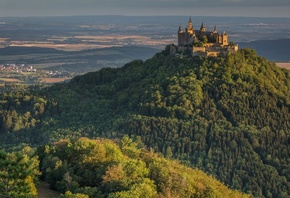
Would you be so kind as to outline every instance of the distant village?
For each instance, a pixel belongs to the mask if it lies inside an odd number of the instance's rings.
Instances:
[[[172,45],[169,52],[173,55],[180,56],[186,53],[193,56],[199,56],[206,57],[210,56],[214,57],[219,56],[224,56],[230,52],[234,52],[238,50],[238,45],[228,41],[228,34],[225,32],[219,34],[215,25],[213,31],[208,31],[203,22],[199,30],[194,29],[191,17],[190,17],[186,28],[184,31],[180,25],[178,32],[178,46]]]
[[[0,64],[0,71],[6,71],[19,73],[26,72],[34,72],[38,71],[32,66],[23,64]]]
[[[30,65],[22,64],[0,64],[0,71],[6,72],[5,71],[9,74],[10,73],[17,73],[30,72],[34,72],[45,73],[45,74],[50,76],[51,77],[60,77],[67,76],[68,72],[66,71],[53,71],[41,70],[37,70],[34,66]]]

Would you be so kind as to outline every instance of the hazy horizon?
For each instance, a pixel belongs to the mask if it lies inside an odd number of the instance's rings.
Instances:
[[[60,0],[21,0],[20,2],[17,0],[1,0],[0,5],[0,17],[38,16],[71,16],[94,15],[113,15],[136,16],[204,16],[255,17],[277,17],[290,18],[290,0],[278,0],[274,1],[268,0],[257,0],[253,1],[249,0],[221,0],[217,2],[216,0],[208,0],[204,1],[200,0],[149,0],[145,1],[137,0]]]

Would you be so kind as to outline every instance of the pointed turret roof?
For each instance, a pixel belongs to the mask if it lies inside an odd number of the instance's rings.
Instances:
[[[187,26],[187,30],[185,31],[190,31],[192,35],[192,31],[194,30],[192,23],[191,17],[189,17],[189,21]]]
[[[180,24],[178,31],[180,33],[182,33],[183,32],[182,27]]]
[[[206,29],[203,22],[202,22],[201,26],[200,31],[205,32],[206,30]]]
[[[217,33],[217,29],[215,24],[213,32],[216,33]]]

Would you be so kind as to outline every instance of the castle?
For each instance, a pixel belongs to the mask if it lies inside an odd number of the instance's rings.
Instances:
[[[217,30],[215,25],[213,31],[207,31],[203,22],[199,30],[195,30],[192,23],[191,16],[187,25],[184,32],[180,25],[178,32],[178,42],[177,51],[181,52],[190,51],[193,56],[200,56],[204,57],[211,56],[215,57],[218,56],[223,56],[230,52],[238,51],[238,45],[233,44],[233,43],[228,41],[228,35],[224,32],[220,35]]]

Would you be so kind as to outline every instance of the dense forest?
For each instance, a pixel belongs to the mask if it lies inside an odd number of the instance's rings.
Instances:
[[[60,198],[130,198],[168,198],[172,197],[177,198],[195,197],[199,198],[218,197],[228,197],[245,198],[250,196],[237,191],[231,190],[225,185],[201,171],[197,169],[192,169],[180,164],[179,162],[165,158],[153,152],[152,150],[148,151],[144,148],[142,143],[133,142],[127,135],[122,138],[114,141],[107,139],[96,139],[80,138],[73,141],[69,140],[62,140],[33,149],[27,145],[18,152],[7,153],[2,151],[0,153],[0,197],[9,198],[15,197],[19,198],[36,197],[38,194],[36,187],[39,182],[39,176],[50,185],[51,188],[61,193]]]
[[[116,142],[106,139],[93,140],[85,138],[81,138],[75,141],[60,141],[51,145],[47,145],[38,148],[37,152],[41,160],[41,170],[46,181],[50,183],[51,187],[65,194],[59,197],[69,197],[70,193],[76,195],[78,194],[87,195],[87,197],[130,198],[142,197],[151,198],[168,198],[205,197],[250,197],[237,191],[229,190],[226,186],[199,170],[186,167],[175,161],[169,160],[159,156],[150,150],[149,152],[142,148],[138,148],[138,144],[134,142],[127,136]]]
[[[137,60],[129,63],[120,68],[106,68],[80,76],[76,77],[66,84],[59,84],[39,90],[35,89],[20,89],[13,91],[4,91],[0,98],[1,146],[8,151],[22,148],[27,145],[38,146],[64,139],[75,141],[81,137],[104,137],[112,139],[121,138],[126,134],[133,139],[144,143],[146,148],[162,153],[167,158],[173,158],[181,160],[186,165],[198,168],[213,176],[232,188],[251,194],[255,197],[290,197],[290,149],[288,145],[290,141],[290,72],[259,56],[252,49],[243,49],[226,57],[194,57],[184,58],[169,56],[169,47],[164,50],[146,61]]]

